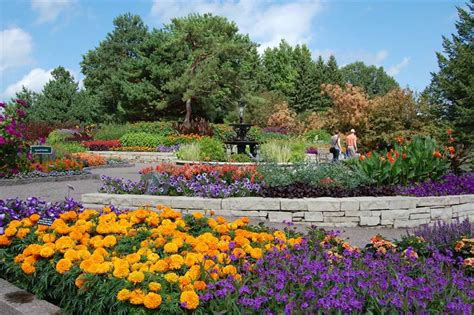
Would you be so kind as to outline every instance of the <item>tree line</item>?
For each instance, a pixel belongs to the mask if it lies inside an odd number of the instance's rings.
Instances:
[[[81,122],[128,121],[150,121],[164,119],[176,119],[188,122],[194,117],[203,117],[214,122],[230,121],[235,119],[239,102],[245,102],[251,113],[265,112],[276,99],[284,99],[292,110],[298,114],[326,112],[333,104],[333,100],[321,89],[324,84],[343,86],[348,83],[361,88],[371,98],[382,96],[399,87],[395,79],[387,74],[382,67],[369,66],[360,61],[340,67],[333,55],[326,61],[320,57],[313,61],[310,49],[305,45],[292,46],[283,39],[277,47],[267,49],[260,55],[257,50],[258,46],[247,35],[240,33],[236,24],[221,16],[192,14],[186,17],[172,19],[169,24],[160,29],[149,30],[139,15],[125,14],[113,19],[114,28],[99,45],[85,54],[81,63],[81,70],[84,75],[84,88],[80,90],[78,84],[66,69],[59,67],[53,71],[51,81],[47,83],[41,93],[34,93],[24,88],[16,97],[27,99],[32,104],[30,117],[35,120],[52,121],[76,120]],[[474,133],[474,71],[473,18],[474,0],[470,0],[466,8],[458,8],[459,19],[456,23],[457,34],[452,34],[451,38],[443,37],[443,53],[437,53],[440,71],[432,74],[432,83],[421,93],[438,119],[452,122],[467,133]]]

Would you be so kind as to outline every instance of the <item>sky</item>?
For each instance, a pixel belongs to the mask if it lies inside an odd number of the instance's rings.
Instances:
[[[252,40],[260,44],[259,51],[278,45],[282,37],[293,45],[306,43],[316,59],[320,55],[326,58],[334,54],[340,66],[359,60],[366,63],[384,67],[402,86],[421,91],[430,83],[431,73],[438,69],[435,51],[442,51],[442,36],[448,36],[455,31],[457,16],[456,6],[463,6],[466,1],[448,0],[316,0],[309,1],[219,0],[0,0],[0,101],[6,101],[24,86],[39,92],[50,79],[52,69],[61,65],[68,69],[81,84],[83,77],[80,71],[80,63],[84,54],[98,46],[113,29],[113,19],[117,16],[128,12],[140,15],[149,29],[160,28],[174,17],[185,16],[190,13],[211,13],[225,16],[236,23],[241,32],[249,34]]]

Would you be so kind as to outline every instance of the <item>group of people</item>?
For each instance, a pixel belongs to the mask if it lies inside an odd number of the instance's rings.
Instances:
[[[346,137],[345,144],[345,158],[350,158],[356,156],[358,151],[357,144],[357,137],[354,129],[350,129],[350,134]],[[338,161],[342,150],[341,141],[341,133],[336,129],[331,139],[331,144],[330,151],[333,155],[333,162]]]

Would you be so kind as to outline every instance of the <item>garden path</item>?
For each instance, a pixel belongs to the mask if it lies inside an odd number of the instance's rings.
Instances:
[[[0,186],[0,199],[15,198],[25,199],[31,196],[35,196],[48,201],[62,201],[68,194],[68,185],[72,186],[74,190],[70,192],[70,196],[77,200],[81,200],[81,194],[97,192],[100,185],[100,180],[82,180],[78,181],[48,182],[22,185],[6,186]],[[369,242],[370,237],[376,234],[381,234],[389,239],[398,238],[406,233],[406,229],[370,228],[366,228],[358,227],[356,228],[340,228],[343,237],[348,238],[351,244],[358,246],[363,246]],[[92,171],[93,173],[115,177],[121,177],[133,180],[139,180],[138,170],[152,165],[148,164],[137,163],[134,167],[120,168],[96,169]],[[285,224],[272,223],[264,221],[267,226],[278,228],[284,228]],[[295,228],[299,231],[303,232],[306,230],[306,226],[299,224],[295,224]],[[260,221],[252,220],[252,224]]]

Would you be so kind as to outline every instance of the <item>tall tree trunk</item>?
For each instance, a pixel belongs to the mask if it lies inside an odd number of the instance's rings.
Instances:
[[[191,102],[191,98],[188,98],[186,101],[186,113],[184,123],[185,126],[190,126],[191,116],[192,111]]]

